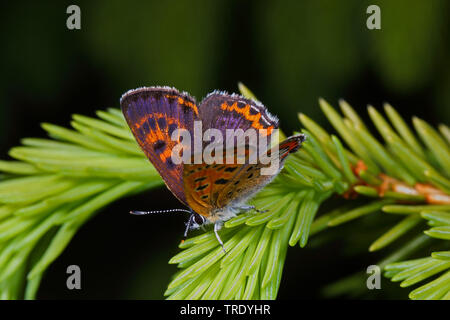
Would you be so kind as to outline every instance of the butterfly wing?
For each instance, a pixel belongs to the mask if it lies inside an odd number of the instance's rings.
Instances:
[[[265,186],[272,181],[281,170],[282,169],[287,156],[291,153],[295,152],[301,147],[301,143],[305,140],[305,136],[302,133],[288,138],[279,144],[277,148],[272,149],[267,153],[273,160],[278,162],[276,171],[270,174],[262,172],[262,169],[271,167],[271,163],[266,164],[259,161],[255,164],[247,163],[237,170],[237,174],[224,186],[217,198],[217,206],[222,207],[230,205],[238,205],[243,203],[254,195]]]
[[[190,207],[196,212],[208,218],[214,209],[220,208],[217,203],[219,195],[222,191],[234,178],[239,172],[243,168],[244,164],[249,162],[250,156],[256,150],[247,144],[242,155],[238,153],[236,148],[224,151],[220,159],[220,163],[216,159],[198,164],[195,163],[195,154],[192,158],[190,164],[184,164],[183,180],[187,201]]]
[[[267,129],[267,136],[270,137],[274,128],[278,128],[279,123],[277,118],[269,113],[266,107],[259,102],[248,99],[236,94],[231,95],[224,92],[214,91],[208,95],[201,103],[199,109],[200,118],[202,119],[203,131],[212,128],[220,130],[225,141],[226,133],[226,129],[241,129],[245,131],[249,129],[253,129],[258,130],[263,129]]]
[[[173,163],[171,156],[172,148],[180,142],[178,141],[172,141],[171,137],[174,130],[181,128],[191,131],[193,130],[194,121],[199,119],[199,114],[195,100],[186,93],[181,93],[175,89],[167,87],[150,87],[131,90],[123,95],[120,102],[123,114],[133,134],[141,148],[164,180],[167,186],[180,201],[186,204],[186,198],[183,185],[183,165]]]
[[[210,215],[213,209],[217,209],[217,200],[220,194],[242,165],[214,164],[184,164],[184,171],[183,180],[186,193],[187,204],[197,213],[202,215],[208,218]]]
[[[271,175],[267,175],[261,174],[261,169],[270,166],[270,164],[264,164],[260,162],[253,164],[247,162],[243,164],[234,163],[214,164],[185,164],[183,176],[185,190],[189,190],[186,193],[188,204],[194,211],[208,218],[213,210],[235,205],[237,206],[249,198],[270,182],[277,174],[281,169],[288,154],[298,150],[305,138],[304,135],[297,135],[288,138],[277,147],[269,151],[270,154],[274,153],[274,161],[278,161],[279,170],[275,173]],[[235,153],[234,160],[239,156]]]

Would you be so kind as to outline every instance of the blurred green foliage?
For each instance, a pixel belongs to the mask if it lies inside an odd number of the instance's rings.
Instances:
[[[332,100],[344,97],[359,109],[359,103],[376,103],[386,99],[401,108],[417,110],[426,106],[432,118],[450,118],[449,108],[443,108],[450,100],[450,51],[448,39],[448,15],[450,4],[446,0],[352,1],[339,2],[331,0],[311,1],[169,1],[114,1],[78,1],[82,14],[82,30],[70,31],[65,26],[67,0],[59,3],[5,3],[0,26],[3,31],[1,62],[3,107],[9,106],[17,91],[26,88],[25,95],[46,101],[53,99],[63,100],[64,93],[74,89],[79,81],[98,73],[103,81],[101,85],[112,99],[103,103],[116,102],[122,91],[141,85],[166,84],[185,90],[200,98],[216,88],[234,90],[235,80],[241,80],[256,91],[275,113],[279,114],[284,124],[292,129],[296,121],[287,115],[300,109],[312,117],[321,116],[315,102],[319,96]],[[382,30],[373,31],[366,29],[366,7],[375,3],[381,7]],[[87,66],[89,72],[79,75],[80,70],[80,66]],[[398,101],[410,104],[403,106]]]

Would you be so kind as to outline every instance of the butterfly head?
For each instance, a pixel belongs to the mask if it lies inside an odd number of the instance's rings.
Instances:
[[[208,221],[207,220],[207,219],[201,215],[197,214],[198,213],[193,212],[190,217],[188,221],[187,223],[186,221],[186,226],[187,226],[189,230],[194,230],[199,228]]]

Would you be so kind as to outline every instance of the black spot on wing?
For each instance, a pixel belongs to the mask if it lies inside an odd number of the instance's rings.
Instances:
[[[195,189],[196,191],[200,191],[208,187],[209,185],[210,184],[207,184],[200,186]]]
[[[153,145],[153,148],[155,152],[159,154],[163,152],[165,152],[164,151],[166,147],[166,142],[161,140],[157,140]]]
[[[188,105],[184,104],[183,105],[182,103],[181,108],[184,114],[188,114],[188,113],[192,112],[192,110]]]
[[[161,130],[165,130],[167,126],[167,123],[165,118],[160,118],[156,121],[158,121],[158,125]]]
[[[150,131],[150,127],[148,121],[146,122],[144,122],[142,126],[143,129],[145,133],[148,133]]]
[[[152,130],[156,130],[156,123],[154,119],[152,118],[148,118],[147,122],[148,122],[149,125]]]
[[[229,182],[229,180],[221,178],[221,179],[216,180],[214,183],[217,184],[225,184]]]
[[[236,167],[229,167],[224,170],[226,172],[233,172],[238,168]]]
[[[206,179],[206,177],[200,177],[198,178],[197,178],[193,181],[196,182],[200,182]]]
[[[165,161],[166,166],[167,165],[169,169],[173,169],[176,165],[173,162],[170,156],[169,159],[168,157]]]
[[[174,123],[173,123],[169,125],[168,130],[169,137],[172,137],[173,132],[179,127]]]

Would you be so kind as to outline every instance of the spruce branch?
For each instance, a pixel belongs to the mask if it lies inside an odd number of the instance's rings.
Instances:
[[[99,120],[74,114],[72,125],[75,130],[48,124],[41,125],[53,139],[27,138],[22,140],[23,146],[12,148],[8,154],[17,161],[0,161],[0,169],[5,175],[0,184],[0,294],[2,299],[34,299],[43,275],[48,266],[60,255],[81,226],[99,210],[115,200],[130,194],[141,192],[163,184],[157,172],[148,162],[135,141],[118,109],[97,112]]]
[[[182,250],[168,262],[177,265],[181,270],[175,274],[165,294],[170,299],[276,299],[288,246],[306,246],[309,236],[331,227],[335,227],[366,215],[378,213],[380,220],[383,211],[408,215],[373,242],[368,251],[380,250],[390,245],[423,222],[419,213],[425,210],[449,210],[449,206],[447,158],[450,153],[449,146],[439,134],[422,120],[414,119],[415,130],[425,145],[421,144],[397,112],[389,105],[385,104],[385,110],[392,125],[372,107],[368,108],[369,115],[385,142],[379,142],[369,131],[355,111],[344,101],[339,101],[344,118],[324,100],[320,98],[319,103],[323,111],[342,139],[330,134],[303,113],[298,116],[305,129],[301,131],[309,137],[303,148],[296,154],[288,159],[284,171],[251,202],[258,208],[268,210],[265,214],[244,213],[226,222],[221,235],[228,253],[223,256],[211,231],[188,240],[179,246]],[[343,206],[315,218],[320,207],[333,193],[347,199],[363,196],[367,204],[361,205]],[[380,263],[382,267],[406,257],[416,250],[424,240],[421,236],[411,248],[406,244]],[[448,236],[446,227],[439,227],[433,234],[443,238]],[[446,273],[439,285],[439,290],[447,295],[446,286],[448,277]],[[444,263],[432,270],[437,273],[446,269],[448,264]],[[244,95],[250,92],[241,83],[240,88]]]
[[[262,191],[250,202],[265,213],[243,213],[225,223],[220,235],[228,252],[225,256],[211,229],[180,244],[181,251],[168,262],[179,266],[165,293],[168,299],[276,299],[288,247],[307,245],[309,237],[371,214],[380,222],[387,214],[398,215],[399,221],[375,240],[368,249],[372,252],[392,247],[402,239],[414,239],[401,245],[380,263],[387,276],[407,287],[430,278],[429,283],[412,291],[411,298],[449,298],[448,240],[450,231],[449,128],[442,124],[437,131],[422,120],[413,118],[413,131],[391,105],[385,104],[386,119],[373,106],[368,108],[369,115],[384,142],[375,138],[352,107],[344,101],[339,101],[342,115],[321,98],[319,105],[338,134],[331,134],[303,113],[298,116],[308,138],[301,150],[288,158],[284,169],[271,184]],[[13,161],[0,161],[0,169],[4,175],[0,185],[0,294],[3,299],[34,298],[46,269],[61,253],[82,225],[103,207],[119,198],[160,186],[164,183],[138,147],[118,109],[97,112],[97,119],[74,114],[71,129],[48,124],[42,124],[52,139],[25,138],[20,146],[10,150]],[[420,248],[430,248],[429,244],[433,239],[443,250],[430,252],[430,257],[404,261]],[[342,199],[342,205],[328,212],[322,209],[333,195]],[[347,281],[344,290],[355,289],[354,284],[365,284],[365,279],[354,277]],[[238,84],[243,95],[254,98],[253,94],[242,84]]]

